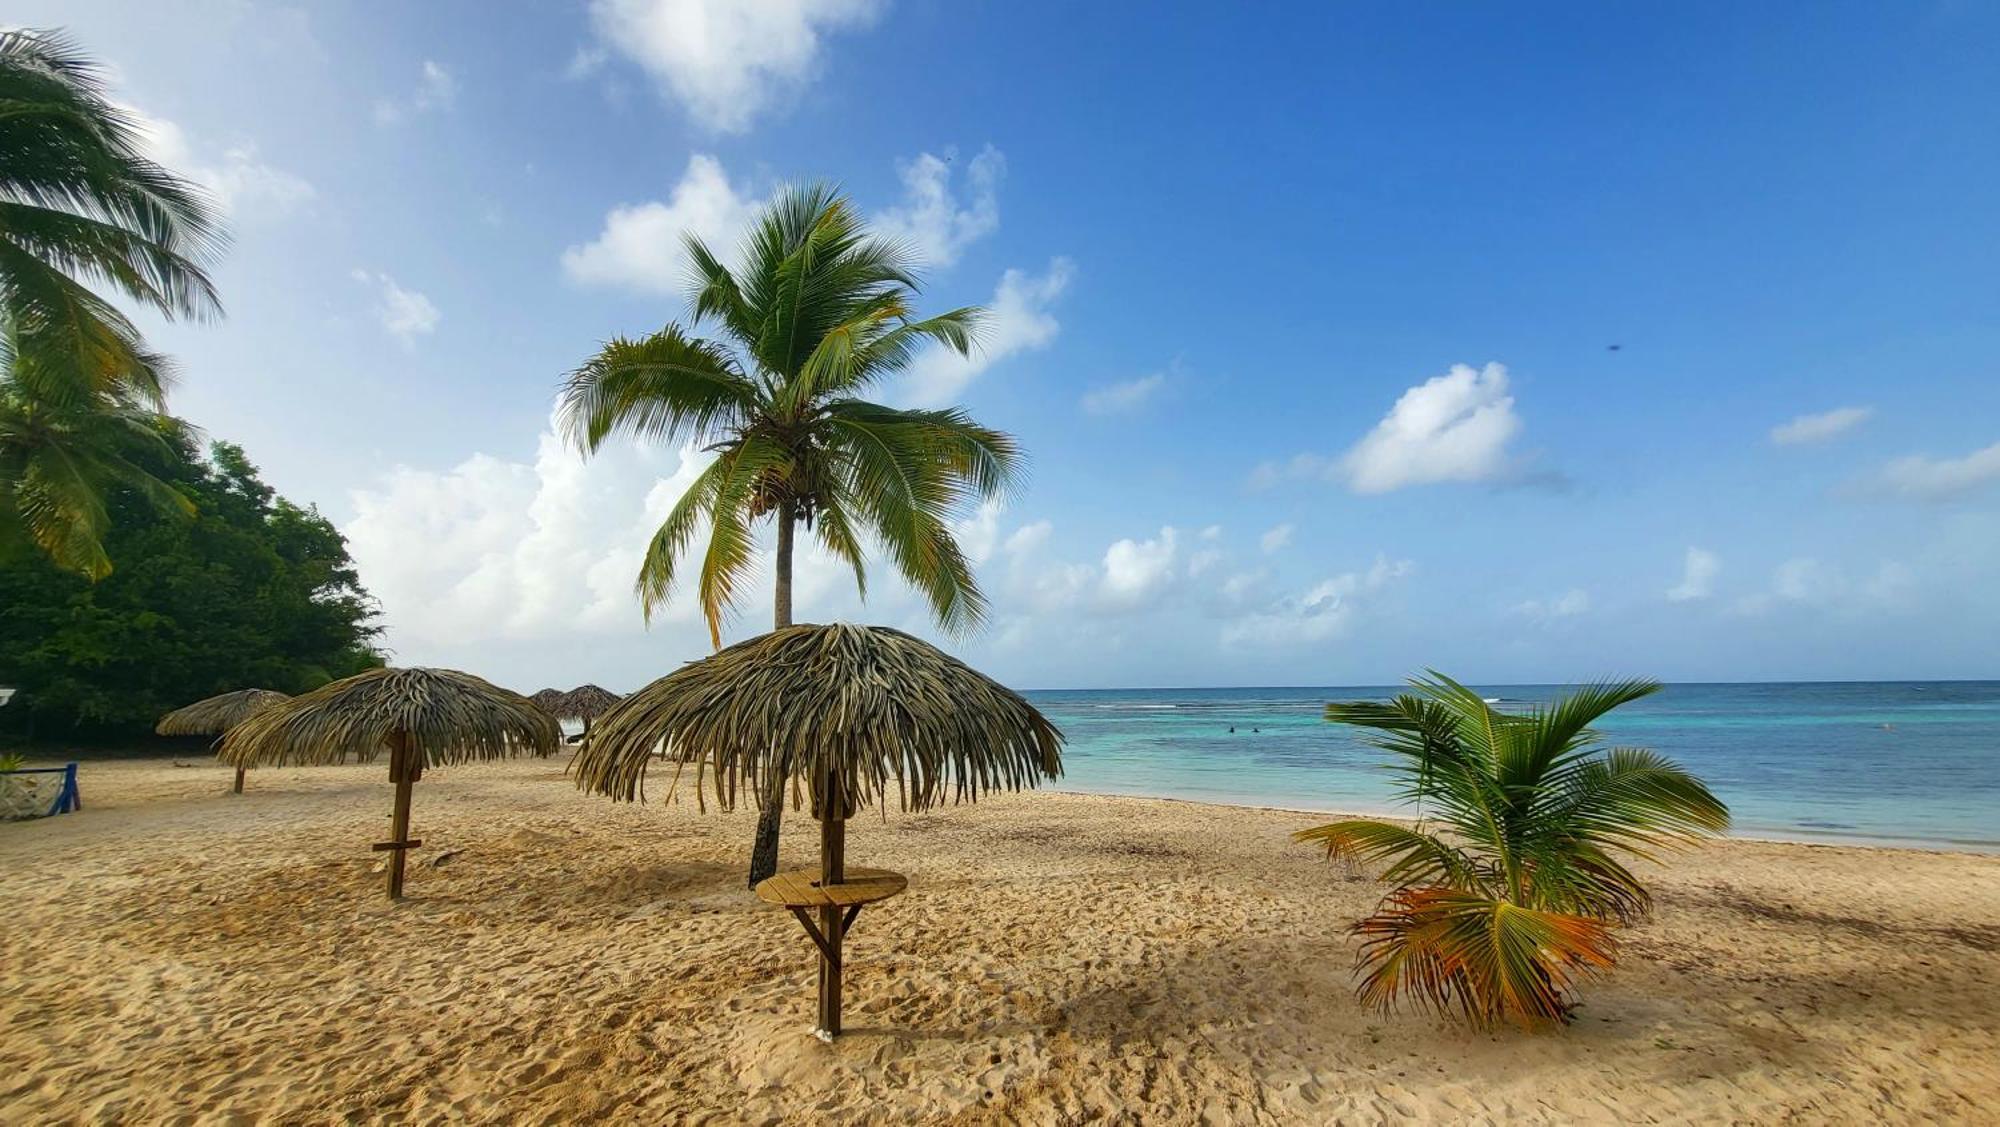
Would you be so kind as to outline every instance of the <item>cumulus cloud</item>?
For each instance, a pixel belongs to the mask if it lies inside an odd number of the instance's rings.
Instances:
[[[1874,408],[1863,406],[1846,406],[1820,413],[1802,415],[1771,429],[1770,438],[1775,445],[1794,445],[1827,441],[1849,431],[1869,419],[1874,413]]]
[[[1121,611],[1133,610],[1151,603],[1173,583],[1176,573],[1175,562],[1178,546],[1177,531],[1171,526],[1162,528],[1156,537],[1145,540],[1122,539],[1112,544],[1105,553],[1098,593],[1098,604],[1106,609]]]
[[[1522,602],[1514,608],[1516,614],[1531,619],[1544,622],[1581,616],[1589,611],[1591,604],[1589,593],[1581,588],[1573,588],[1551,599],[1535,599]]]
[[[948,148],[942,158],[926,152],[899,167],[906,197],[901,203],[873,217],[876,231],[911,248],[927,266],[944,267],[955,263],[968,245],[993,232],[999,226],[998,185],[1005,171],[1005,157],[989,144],[966,166],[967,199],[960,201],[951,183],[955,151]]]
[[[731,184],[719,160],[707,154],[694,154],[667,200],[614,207],[606,217],[604,228],[593,242],[566,248],[561,259],[565,276],[578,283],[614,286],[651,294],[679,296],[686,292],[690,267],[682,243],[688,233],[700,238],[711,250],[731,264],[761,204],[754,194]]]
[[[1666,592],[1666,599],[1678,602],[1705,599],[1713,594],[1714,584],[1721,567],[1720,558],[1713,552],[1699,547],[1691,546],[1685,552],[1682,580]]]
[[[824,36],[833,32],[868,27],[885,6],[873,0],[594,0],[590,9],[593,27],[605,46],[641,66],[658,82],[663,92],[682,105],[696,123],[717,132],[744,133],[759,116],[801,89],[820,69]]]
[[[1509,392],[1507,369],[1491,362],[1478,370],[1463,364],[1406,391],[1371,432],[1338,458],[1302,453],[1286,463],[1265,463],[1254,474],[1253,483],[1267,485],[1286,478],[1317,477],[1342,483],[1355,493],[1376,494],[1425,483],[1498,481],[1517,473],[1521,465],[1508,449],[1522,425]]]
[[[540,437],[533,461],[517,462],[480,453],[443,472],[397,467],[350,496],[355,515],[343,528],[355,560],[382,604],[396,644],[457,644],[489,638],[531,639],[578,631],[634,630],[641,620],[632,587],[648,538],[710,457],[693,449],[674,451],[630,443],[615,444],[587,462],[560,441],[552,424]],[[680,621],[695,620],[691,600],[679,600],[672,609]]]
[[[1369,595],[1379,592],[1410,573],[1411,565],[1407,560],[1392,561],[1380,555],[1366,571],[1347,572],[1326,578],[1301,592],[1280,598],[1257,610],[1237,616],[1222,626],[1220,640],[1225,647],[1291,649],[1328,641],[1347,632]]]
[[[1142,377],[1093,389],[1081,398],[1080,405],[1084,412],[1095,415],[1109,415],[1132,411],[1149,401],[1166,383],[1166,373],[1155,373]]]
[[[746,183],[732,181],[716,156],[696,153],[664,200],[618,205],[607,213],[602,230],[591,242],[569,246],[560,257],[565,275],[575,283],[617,287],[645,294],[683,296],[691,278],[683,244],[687,233],[700,238],[727,266],[737,267],[745,238],[771,193]],[[899,203],[870,220],[880,233],[903,240],[920,260],[941,265],[956,261],[966,245],[998,228],[997,188],[1005,158],[989,146],[967,169],[972,198],[961,203],[951,190],[949,164],[926,152],[904,166],[905,195]]]
[[[1265,532],[1260,539],[1260,546],[1265,555],[1274,554],[1291,544],[1295,530],[1291,523],[1282,523]]]
[[[134,120],[147,156],[161,165],[199,184],[234,218],[260,219],[286,216],[310,202],[316,194],[312,185],[301,177],[261,161],[254,144],[239,144],[215,153],[195,144],[186,131],[173,121],[151,116],[131,106],[120,106]]]
[[[351,272],[354,279],[375,289],[377,300],[374,312],[382,327],[406,346],[413,346],[416,336],[432,333],[443,316],[435,305],[423,292],[406,289],[388,274],[357,269]]]
[[[450,108],[455,104],[459,86],[454,75],[443,65],[432,60],[423,60],[418,85],[406,99],[379,99],[374,108],[374,117],[379,124],[394,125],[413,115]]]
[[[1925,455],[1912,455],[1891,461],[1865,484],[1868,492],[1921,501],[1943,501],[1963,496],[2000,479],[2000,442],[1956,458],[1935,458]]]
[[[1768,589],[1750,594],[1737,601],[1733,609],[1739,614],[1758,615],[1784,607],[1817,608],[1839,612],[1864,612],[1900,604],[1914,585],[1914,572],[1900,561],[1882,561],[1871,574],[1854,578],[1839,566],[1814,557],[1796,557],[1783,561],[1773,571]]]
[[[994,364],[1019,353],[1043,349],[1055,340],[1061,326],[1049,309],[1068,287],[1074,271],[1070,260],[1058,256],[1039,277],[1014,268],[1006,271],[987,306],[988,315],[972,355],[963,355],[939,345],[920,353],[900,380],[891,398],[908,406],[929,407],[953,402],[967,386]]]

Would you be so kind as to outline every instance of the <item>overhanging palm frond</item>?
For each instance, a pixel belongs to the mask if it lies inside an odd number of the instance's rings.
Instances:
[[[608,436],[620,433],[646,440],[706,442],[731,431],[753,416],[760,406],[760,392],[725,349],[709,341],[689,337],[671,326],[641,339],[615,338],[564,381],[559,412],[562,426],[573,444],[586,451],[595,451]]]

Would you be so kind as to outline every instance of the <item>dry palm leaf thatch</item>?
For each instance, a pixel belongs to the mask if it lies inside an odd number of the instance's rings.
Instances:
[[[817,1032],[828,1039],[840,1033],[844,936],[862,907],[903,892],[907,880],[897,873],[845,868],[845,819],[860,807],[895,793],[903,810],[924,810],[947,799],[974,800],[984,791],[1030,787],[1060,774],[1061,733],[1022,697],[915,637],[889,628],[837,624],[793,626],[732,646],[647,685],[598,718],[570,765],[579,786],[625,800],[638,798],[648,764],[661,751],[681,769],[696,764],[698,795],[706,774],[717,800],[727,808],[746,789],[759,806],[781,801],[788,782],[809,792],[822,828],[818,879],[811,872],[779,873],[756,884],[757,896],[793,912],[820,955]]]
[[[622,699],[619,695],[594,684],[585,684],[565,693],[558,693],[553,702],[542,706],[560,720],[572,719],[589,723],[614,706]]]
[[[557,689],[550,687],[538,691],[527,697],[532,703],[553,715],[558,715],[555,711],[555,707],[565,694]]]
[[[391,852],[386,893],[392,900],[401,898],[407,851],[422,845],[408,835],[412,787],[427,766],[554,752],[560,737],[556,721],[526,698],[474,676],[453,670],[383,668],[335,682],[249,719],[224,736],[221,757],[239,767],[281,763],[334,764],[353,758],[367,763],[386,747],[391,752],[390,775],[396,789],[390,840],[375,843],[374,850]]]
[[[555,720],[527,699],[470,674],[448,669],[386,668],[368,671],[327,685],[245,722],[225,736],[221,758],[235,765],[254,766],[285,763],[314,765],[342,763],[351,757],[367,763],[399,737],[413,750],[417,772],[424,767],[529,754],[549,755],[559,742]]]
[[[163,736],[186,736],[221,735],[245,720],[269,707],[292,699],[288,694],[268,689],[246,689],[213,696],[165,714],[156,724],[156,734]]]
[[[1028,788],[1060,775],[1061,732],[1024,698],[918,638],[890,628],[836,624],[791,626],[729,647],[639,689],[597,719],[570,767],[579,786],[627,801],[640,797],[644,774],[657,752],[683,767],[694,763],[725,808],[745,790],[759,806],[782,799],[787,780],[804,781],[819,812],[819,783],[831,774],[841,783],[840,817],[893,792],[903,810],[922,810],[950,799],[971,800],[988,790]]]
[[[156,733],[163,736],[222,735],[253,716],[292,699],[288,694],[267,689],[246,689],[210,697],[164,715],[156,726]],[[246,768],[238,764],[235,768],[232,794],[243,794]]]

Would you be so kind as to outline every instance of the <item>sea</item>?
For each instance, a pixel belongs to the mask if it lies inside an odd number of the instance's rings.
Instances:
[[[2000,682],[1932,682],[1675,684],[1609,714],[1597,727],[1608,745],[1651,747],[1696,773],[1730,807],[1735,835],[1785,840],[1901,845],[2000,852]],[[1376,815],[1402,810],[1387,754],[1368,745],[1365,733],[1325,721],[1322,706],[1332,700],[1384,700],[1400,690],[1389,687],[1038,690],[1025,693],[1066,735],[1062,790]],[[1552,700],[1563,686],[1473,686],[1504,710]]]

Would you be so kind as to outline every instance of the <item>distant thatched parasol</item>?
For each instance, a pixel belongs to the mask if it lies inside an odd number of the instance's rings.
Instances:
[[[280,763],[335,764],[351,758],[370,763],[384,747],[390,751],[390,776],[397,786],[390,841],[375,844],[375,850],[392,852],[387,892],[392,899],[401,897],[406,851],[422,843],[408,839],[411,787],[428,767],[530,754],[550,755],[560,739],[555,720],[525,698],[469,674],[447,669],[381,669],[372,670],[325,686],[247,720],[225,735],[221,758],[243,767]]]
[[[820,870],[779,874],[757,885],[758,896],[791,909],[821,951],[819,1030],[828,1037],[839,1033],[843,936],[862,905],[903,891],[904,877],[879,870],[845,869],[844,819],[893,793],[904,810],[923,810],[947,800],[974,800],[984,791],[1030,787],[1060,774],[1061,733],[1025,699],[917,638],[889,628],[839,624],[791,626],[722,650],[634,692],[600,718],[570,766],[579,786],[627,801],[639,796],[647,767],[662,749],[679,772],[695,764],[698,788],[728,807],[746,789],[758,806],[781,801],[788,786],[804,785],[822,827]],[[806,909],[819,908],[817,928]]]
[[[165,714],[156,725],[156,734],[164,736],[221,736],[245,720],[272,706],[292,699],[288,694],[266,689],[246,689],[213,696]],[[236,766],[232,793],[240,794],[244,790],[245,767]]]
[[[560,690],[550,687],[536,692],[527,698],[534,704],[553,715],[559,715],[554,711],[555,705],[565,696]]]
[[[565,693],[559,694],[553,706],[545,706],[559,719],[574,719],[583,721],[586,725],[618,703],[622,699],[619,695],[594,684],[585,684]]]

